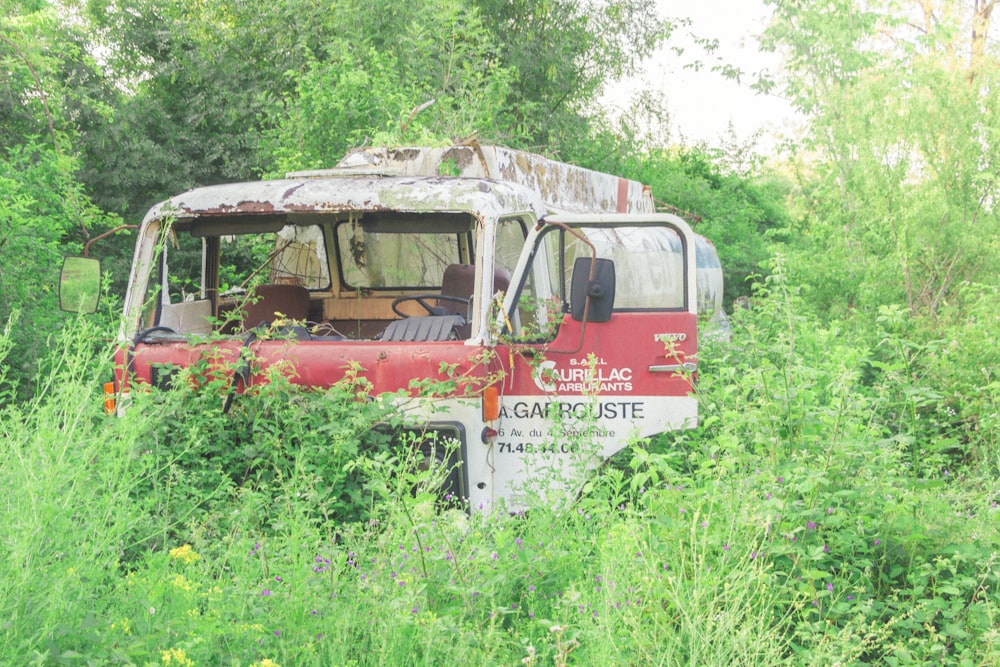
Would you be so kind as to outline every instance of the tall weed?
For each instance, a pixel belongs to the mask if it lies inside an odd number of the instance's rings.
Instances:
[[[100,372],[108,372],[108,363],[95,360],[92,337],[100,334],[80,320],[72,333],[59,336],[42,368],[42,397],[20,405],[6,402],[0,414],[0,488],[6,489],[0,509],[0,525],[4,526],[5,537],[0,543],[0,628],[6,659],[24,662],[28,656],[69,657],[81,645],[93,640],[102,597],[118,577],[118,562],[142,517],[141,508],[132,502],[132,493],[148,473],[134,452],[134,434],[107,425],[100,398]],[[6,334],[0,348],[8,350]]]

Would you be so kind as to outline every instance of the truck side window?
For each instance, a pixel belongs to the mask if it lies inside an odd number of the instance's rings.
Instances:
[[[568,312],[573,265],[577,258],[595,256],[614,260],[616,279],[615,311],[680,310],[685,308],[685,270],[683,242],[677,232],[668,227],[635,226],[580,227],[593,248],[577,236],[554,226],[540,237],[520,290],[516,308],[508,314],[510,334],[514,340],[525,342],[544,342],[554,338],[564,313]]]
[[[526,229],[525,222],[520,218],[507,218],[499,221],[495,240],[495,261],[497,266],[512,274],[524,245],[524,241],[526,237]]]
[[[677,232],[668,227],[638,227],[616,226],[612,227],[590,227],[581,229],[596,249],[598,257],[612,259],[615,264],[616,282],[615,311],[644,310],[672,310],[685,308],[685,278],[683,242]],[[580,256],[590,256],[590,249],[578,241]],[[567,257],[567,269],[572,270],[572,259]],[[571,276],[565,275],[567,285]]]

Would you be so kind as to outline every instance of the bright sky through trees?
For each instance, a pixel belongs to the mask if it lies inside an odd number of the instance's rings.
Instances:
[[[730,137],[730,124],[737,139],[744,140],[761,130],[760,147],[765,150],[776,143],[776,136],[793,134],[795,125],[793,110],[787,102],[773,95],[766,96],[755,93],[750,87],[754,74],[764,68],[774,72],[780,63],[778,55],[759,52],[756,39],[765,26],[770,11],[761,0],[658,0],[659,15],[676,19],[690,19],[692,25],[678,27],[668,42],[649,62],[643,74],[613,87],[613,103],[622,104],[640,88],[661,93],[670,116],[670,141],[688,144],[702,142],[716,144]],[[711,70],[714,64],[740,67],[747,75],[738,82]],[[706,55],[692,36],[718,40],[718,50]],[[700,70],[685,66],[696,60],[703,61]]]

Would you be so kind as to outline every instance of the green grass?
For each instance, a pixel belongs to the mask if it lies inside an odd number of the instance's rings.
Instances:
[[[102,413],[100,384],[109,369],[87,328],[59,342],[45,369],[38,401],[6,405],[1,414],[0,664],[87,665],[398,665],[485,664],[817,665],[995,664],[1000,660],[997,505],[995,417],[983,413],[978,432],[959,432],[924,400],[928,376],[892,357],[912,335],[882,329],[873,339],[828,330],[797,312],[792,298],[779,292],[736,322],[737,345],[702,349],[702,428],[636,445],[593,478],[575,504],[559,512],[540,506],[523,515],[473,514],[439,504],[432,490],[442,471],[423,471],[370,427],[394,418],[355,401],[349,390],[307,395],[277,381],[259,399],[244,397],[230,416],[220,415],[218,394],[175,391],[140,396],[121,420]],[[986,408],[997,403],[995,383],[968,401]],[[873,377],[865,370],[877,356],[882,370]]]

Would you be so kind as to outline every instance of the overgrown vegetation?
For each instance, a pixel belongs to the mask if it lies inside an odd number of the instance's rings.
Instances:
[[[605,75],[625,73],[669,34],[669,24],[631,20],[646,4],[546,2],[278,3],[14,2],[0,2],[0,316],[7,326],[0,340],[0,488],[0,662],[7,664],[314,665],[343,664],[995,664],[1000,661],[997,510],[1000,467],[997,162],[997,42],[988,38],[994,1],[802,3],[776,0],[763,44],[786,54],[787,69],[757,85],[790,98],[810,123],[781,164],[736,149],[651,145],[590,109]],[[378,139],[389,142],[498,141],[651,183],[656,199],[702,218],[697,230],[715,241],[727,272],[727,297],[750,296],[750,308],[734,310],[732,342],[704,341],[699,357],[700,428],[635,445],[595,477],[569,510],[481,515],[438,501],[443,476],[411,442],[384,434],[397,417],[343,389],[304,394],[276,378],[259,397],[245,396],[224,416],[217,386],[138,395],[122,419],[107,419],[97,389],[108,376],[116,307],[132,249],[126,234],[100,245],[113,284],[97,319],[71,319],[55,310],[58,258],[120,222],[136,223],[150,203],[191,186],[333,163],[346,148]]]
[[[0,482],[9,489],[0,518],[10,528],[2,553],[3,662],[31,659],[40,664],[432,664],[460,660],[484,664],[591,664],[613,661],[666,664],[990,664],[1000,658],[996,624],[1000,606],[997,558],[998,382],[987,382],[960,411],[942,399],[952,387],[928,376],[946,342],[914,351],[905,316],[886,311],[877,332],[821,325],[777,266],[750,310],[737,313],[734,344],[702,347],[702,428],[636,446],[590,481],[579,499],[563,512],[539,506],[525,515],[480,514],[440,503],[437,491],[446,470],[431,466],[413,443],[382,438],[376,425],[394,423],[392,414],[370,402],[358,403],[351,384],[322,394],[304,393],[276,379],[257,396],[241,396],[230,415],[221,415],[221,392],[179,381],[176,390],[138,395],[120,420],[103,416],[91,373],[105,359],[88,343],[89,330],[63,337],[48,367],[41,400],[4,409]],[[1000,333],[995,312],[974,313],[992,318],[989,332]]]

